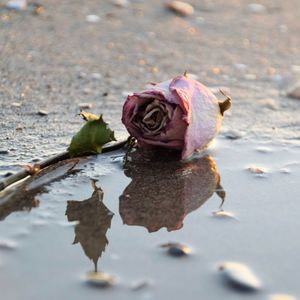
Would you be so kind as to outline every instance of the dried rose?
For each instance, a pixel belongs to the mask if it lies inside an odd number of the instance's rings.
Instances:
[[[192,154],[194,150],[203,148],[209,144],[219,131],[224,111],[230,107],[230,98],[228,98],[222,103],[211,93],[209,89],[202,84],[184,75],[176,77],[174,79],[159,83],[144,91],[135,93],[128,96],[123,108],[122,121],[131,135],[136,138],[140,147],[145,148],[150,148],[157,146],[181,150],[181,158],[186,159]]]

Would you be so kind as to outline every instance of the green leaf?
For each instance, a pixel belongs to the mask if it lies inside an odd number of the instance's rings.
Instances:
[[[102,146],[107,143],[112,141],[116,141],[114,136],[114,132],[109,128],[107,123],[104,122],[102,116],[95,118],[95,115],[90,114],[87,118],[83,117],[87,121],[77,134],[73,136],[70,145],[68,149],[70,157],[74,157],[79,156],[91,154],[97,154],[102,152]]]

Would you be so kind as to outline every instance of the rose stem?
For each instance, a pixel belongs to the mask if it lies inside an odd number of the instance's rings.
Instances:
[[[31,175],[29,171],[25,170],[23,170],[19,172],[8,177],[1,181],[0,182],[0,191],[4,190],[4,189],[13,184]],[[39,165],[40,169],[43,169],[49,166],[70,158],[68,151],[67,151],[60,153],[53,156],[40,162]],[[102,153],[105,153],[113,151],[121,148],[126,145],[127,141],[127,139],[119,142],[117,142],[113,144],[105,146],[102,149]]]

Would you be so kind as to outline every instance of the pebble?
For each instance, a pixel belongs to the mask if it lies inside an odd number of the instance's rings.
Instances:
[[[171,1],[166,4],[166,6],[167,8],[176,13],[182,16],[188,16],[193,14],[194,13],[194,9],[193,6],[185,2],[181,1]]]
[[[7,250],[13,250],[17,247],[17,243],[15,241],[7,239],[0,239],[0,249]]]
[[[87,74],[85,72],[81,72],[77,75],[78,79],[82,79],[87,77]]]
[[[18,102],[15,102],[11,103],[11,106],[14,107],[20,107],[21,105],[22,104]]]
[[[130,2],[127,0],[113,0],[112,3],[116,6],[122,8],[129,6]]]
[[[5,149],[0,149],[0,155],[4,155],[9,154],[9,151]]]
[[[36,113],[41,116],[45,116],[49,114],[49,112],[45,110],[40,110]]]
[[[212,213],[213,216],[218,218],[231,219],[235,219],[235,216],[233,215],[234,214],[228,211],[220,210],[218,211],[216,211]]]
[[[100,80],[102,77],[103,76],[99,73],[92,73],[91,78],[92,76],[92,79],[96,80]]]
[[[251,173],[259,175],[262,175],[266,173],[266,172],[263,168],[259,167],[249,167],[247,170]]]
[[[160,245],[161,248],[166,248],[169,255],[179,257],[186,256],[192,253],[191,249],[188,246],[175,242],[176,243],[173,242],[169,243]]]
[[[281,168],[280,171],[281,173],[286,174],[290,174],[291,173],[290,169],[286,168]]]
[[[91,109],[93,106],[93,104],[91,103],[79,103],[79,108],[82,109]]]
[[[25,0],[17,0],[13,1],[8,1],[6,5],[6,6],[8,9],[19,10],[26,10],[27,6],[27,1]]]
[[[227,139],[235,140],[243,138],[243,136],[246,134],[242,132],[237,130],[229,130],[224,133],[224,134]]]
[[[106,288],[111,286],[115,284],[115,278],[112,276],[106,273],[102,272],[89,272],[87,275],[86,280],[88,284],[102,288]]]
[[[86,21],[90,23],[96,23],[100,21],[100,17],[97,15],[87,15],[86,17]]]
[[[257,147],[256,150],[257,152],[264,153],[272,153],[273,151],[271,148],[267,147]]]
[[[300,82],[296,84],[287,94],[287,96],[291,98],[298,99],[300,100]]]
[[[268,299],[271,300],[297,300],[294,296],[285,294],[273,294],[275,295],[270,295]]]
[[[235,262],[224,262],[219,265],[219,270],[227,279],[237,287],[240,288],[247,290],[257,290],[261,288],[261,283],[260,281],[249,268],[249,267],[241,263]]]
[[[257,3],[252,3],[248,5],[247,8],[249,12],[258,14],[266,12],[266,7],[264,5]]]

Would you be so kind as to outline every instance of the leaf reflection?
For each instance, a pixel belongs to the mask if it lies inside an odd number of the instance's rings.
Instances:
[[[95,266],[95,272],[97,272],[97,265],[98,261],[105,249],[108,242],[106,235],[107,231],[110,227],[113,214],[103,203],[103,196],[104,194],[101,188],[96,186],[95,181],[92,181],[94,191],[90,198],[82,201],[73,201],[75,200],[68,201],[66,212],[69,222],[74,221],[80,221],[75,227],[75,238],[73,244],[80,243],[84,251],[85,255],[93,261]]]
[[[37,174],[26,179],[26,180],[12,188],[7,189],[0,193],[0,221],[3,220],[13,212],[22,211],[28,211],[39,206],[39,201],[36,197],[43,192],[49,184],[63,179],[67,177],[72,174],[74,174],[79,171],[75,168],[78,163],[78,159],[70,159],[72,160],[67,160],[46,168]]]
[[[169,231],[177,230],[182,228],[184,219],[187,214],[199,208],[216,192],[222,201],[222,205],[225,198],[225,192],[220,184],[220,176],[216,168],[216,164],[211,156],[205,156],[187,161],[178,161],[176,152],[159,152],[141,151],[138,150],[131,154],[131,160],[126,165],[125,175],[132,178],[131,183],[125,189],[120,197],[119,211],[125,225],[136,225],[146,227],[149,232],[154,232],[164,227]]]

